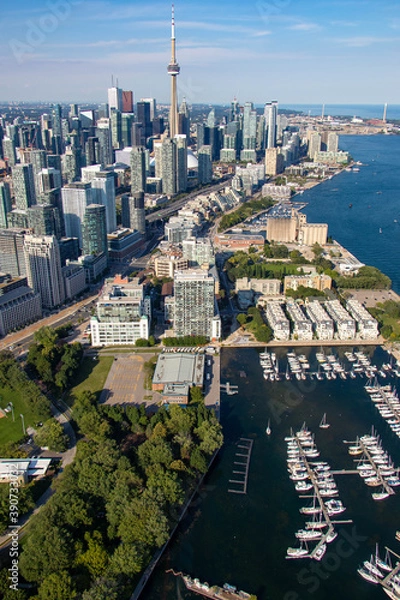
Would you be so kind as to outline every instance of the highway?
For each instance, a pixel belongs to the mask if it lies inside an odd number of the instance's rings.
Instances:
[[[179,210],[189,201],[195,198],[200,195],[206,195],[224,188],[228,185],[230,180],[233,177],[229,174],[224,181],[199,190],[197,190],[172,203],[171,205],[163,209],[158,210],[146,216],[146,220],[150,223],[170,216],[175,213]]]

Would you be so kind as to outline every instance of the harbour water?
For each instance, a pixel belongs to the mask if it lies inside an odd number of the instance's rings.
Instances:
[[[259,350],[250,349],[223,349],[221,357],[221,381],[240,386],[238,395],[221,397],[221,419],[224,429],[225,443],[199,494],[143,593],[145,600],[194,598],[179,579],[165,573],[168,568],[188,573],[212,584],[231,583],[248,592],[257,594],[259,600],[322,600],[328,598],[380,600],[386,597],[382,589],[366,582],[357,573],[357,568],[368,558],[378,541],[382,549],[386,545],[400,554],[400,545],[393,536],[399,527],[400,491],[382,502],[374,502],[369,489],[357,475],[335,475],[340,498],[347,509],[341,517],[353,520],[354,524],[337,526],[338,536],[320,563],[306,559],[289,561],[285,559],[287,547],[296,545],[294,533],[304,526],[305,519],[298,510],[308,502],[300,500],[287,471],[285,438],[292,427],[298,429],[304,421],[315,434],[322,461],[328,461],[334,470],[355,468],[343,440],[353,440],[375,427],[396,466],[400,466],[400,441],[381,417],[364,389],[367,379],[265,382],[258,358]],[[328,222],[330,234],[365,263],[376,266],[392,278],[394,290],[400,291],[400,179],[400,138],[384,136],[365,137],[348,136],[341,139],[341,146],[364,164],[358,173],[344,173],[306,192],[302,199],[308,203],[305,211],[310,222]],[[246,496],[228,493],[235,466],[237,443],[240,437],[254,439]],[[364,350],[379,367],[388,357],[381,348],[369,347]],[[315,349],[297,347],[295,352],[308,355],[312,370],[316,371]],[[287,349],[279,348],[276,352],[281,368],[285,370]],[[324,412],[330,424],[330,429],[321,430],[318,426]],[[335,352],[343,359],[346,348],[336,348]],[[272,433],[267,437],[265,430],[270,419]]]
[[[340,136],[340,148],[349,152],[355,161],[363,162],[359,172],[344,172],[305,192],[300,198],[307,204],[305,211],[309,222],[326,222],[329,226],[329,234],[365,264],[376,266],[392,279],[394,291],[400,293],[400,136]]]
[[[358,566],[369,557],[377,542],[399,551],[394,535],[399,526],[400,492],[382,502],[373,502],[370,489],[355,475],[335,475],[341,501],[348,508],[341,518],[354,520],[353,525],[341,525],[336,528],[339,534],[320,563],[308,560],[285,560],[287,546],[296,545],[294,533],[304,526],[305,519],[298,511],[311,500],[300,500],[287,471],[285,438],[291,427],[299,429],[304,421],[315,434],[322,461],[327,460],[333,469],[353,469],[354,465],[342,440],[351,440],[370,431],[373,424],[383,439],[383,445],[392,457],[396,465],[400,465],[400,442],[376,410],[364,388],[367,379],[324,381],[298,381],[264,382],[256,349],[223,349],[221,360],[221,379],[239,386],[239,395],[223,396],[221,417],[225,436],[225,444],[199,496],[192,507],[144,593],[146,599],[164,598],[168,599],[193,597],[178,580],[164,573],[167,568],[183,571],[211,584],[229,582],[257,595],[260,600],[274,599],[295,600],[310,598],[317,600],[339,597],[348,600],[358,597],[377,599],[384,597],[383,591],[360,579],[356,571]],[[228,493],[233,471],[239,437],[254,439],[250,466],[247,495],[243,496]],[[364,350],[378,366],[388,359],[382,349],[372,347]],[[304,348],[295,350],[310,357],[311,370],[316,370],[315,350]],[[331,427],[322,431],[318,425],[325,411]],[[276,349],[281,368],[285,367],[285,349]],[[337,348],[336,353],[343,359],[346,348]],[[272,434],[267,436],[265,430],[270,418]],[[246,378],[240,377],[239,371],[246,372]]]
[[[367,105],[353,104],[325,104],[324,109],[324,113],[325,117],[329,115],[334,116],[356,117],[364,119],[382,119],[383,116],[384,104]],[[290,110],[302,111],[305,115],[318,116],[322,114],[322,104],[280,104],[280,108]],[[400,119],[400,105],[389,104],[387,108],[387,120],[396,120]]]

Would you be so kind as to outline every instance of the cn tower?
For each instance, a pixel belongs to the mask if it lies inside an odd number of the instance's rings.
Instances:
[[[170,138],[172,138],[179,133],[178,118],[178,110],[177,87],[177,77],[180,72],[180,67],[176,59],[175,38],[175,28],[174,9],[174,5],[172,5],[172,24],[171,47],[171,60],[167,68],[169,75],[171,75],[171,103],[169,123],[169,132]]]

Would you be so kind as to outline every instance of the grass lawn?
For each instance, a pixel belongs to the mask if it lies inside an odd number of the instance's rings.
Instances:
[[[400,321],[393,317],[391,317],[387,315],[382,315],[382,320],[384,325],[390,325],[393,329],[393,333],[396,335],[397,339],[400,339]]]
[[[85,357],[76,376],[76,384],[70,391],[65,401],[71,406],[73,402],[73,396],[82,392],[88,390],[97,395],[98,397],[103,388],[112,364],[114,360],[114,356],[101,356],[95,359],[94,361],[92,357]]]
[[[22,396],[22,395],[6,387],[4,388],[0,388],[0,407],[4,409],[11,401],[14,406],[14,411],[15,421],[13,421],[12,412],[7,413],[7,416],[0,419],[0,442],[3,444],[10,442],[18,442],[23,436],[22,420],[19,414],[23,414],[24,418],[25,428],[32,426],[34,427],[38,420],[34,413],[27,408],[27,405]]]

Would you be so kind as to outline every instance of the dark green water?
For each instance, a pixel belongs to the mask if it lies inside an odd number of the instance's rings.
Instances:
[[[369,431],[374,424],[383,439],[383,444],[393,458],[396,465],[400,464],[400,442],[378,414],[363,387],[367,379],[268,383],[264,381],[256,349],[228,350],[221,352],[221,379],[239,385],[239,394],[234,396],[222,395],[222,421],[225,438],[225,444],[202,489],[141,597],[151,600],[197,597],[186,591],[180,579],[164,573],[168,567],[188,573],[212,584],[231,583],[246,591],[257,594],[259,600],[276,599],[288,600],[338,598],[345,600],[360,598],[377,599],[386,597],[382,590],[362,580],[355,571],[360,563],[368,558],[376,542],[399,551],[399,543],[393,539],[399,524],[400,493],[382,502],[373,502],[370,489],[355,475],[336,476],[340,497],[347,509],[339,518],[353,519],[353,525],[337,525],[338,537],[331,545],[321,563],[308,560],[285,560],[286,547],[296,544],[294,534],[306,521],[298,509],[310,501],[300,501],[286,470],[286,446],[284,439],[291,427],[299,428],[304,420],[315,435],[322,460],[327,460],[334,469],[354,468],[342,439],[350,440]],[[247,496],[228,494],[237,441],[242,436],[252,438],[254,442],[251,460]],[[387,360],[387,355],[379,348],[366,349],[378,366]],[[328,430],[319,430],[318,425],[325,411],[331,426]],[[296,349],[310,355],[311,367],[316,369],[314,349]],[[269,438],[264,434],[268,419],[271,419],[272,434]],[[277,354],[283,367],[285,349],[278,349]],[[346,348],[335,350],[341,357]],[[241,378],[239,373],[244,370],[247,378]]]

